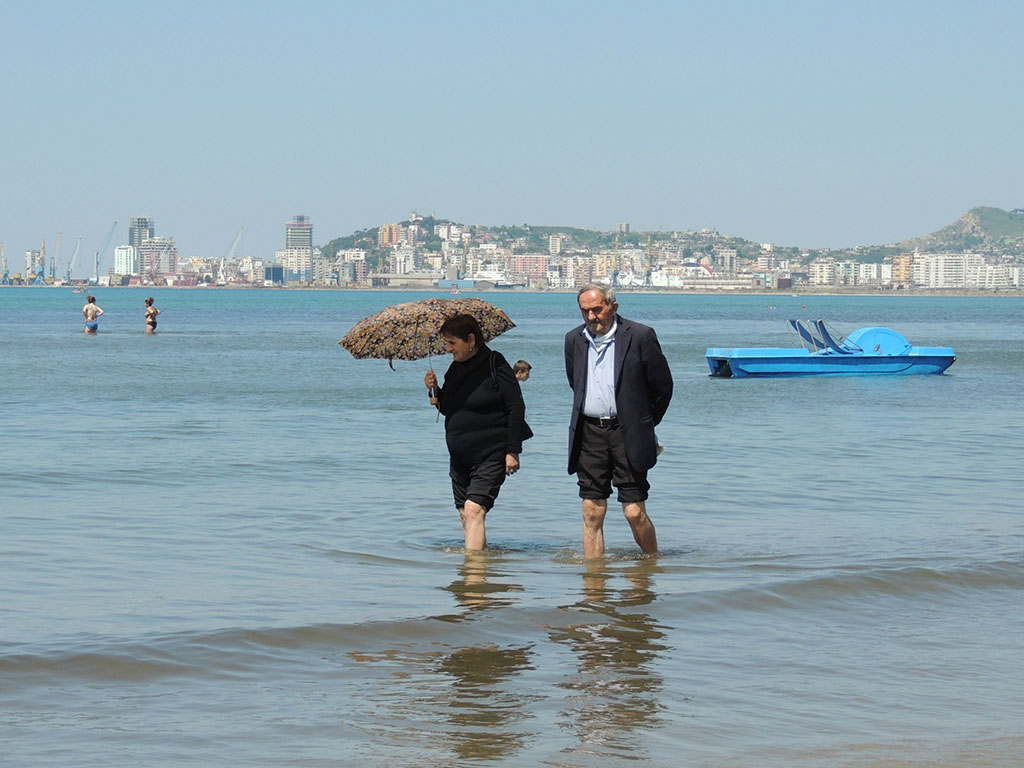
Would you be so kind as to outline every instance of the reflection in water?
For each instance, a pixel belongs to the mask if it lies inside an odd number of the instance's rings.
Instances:
[[[510,679],[531,667],[531,645],[504,647],[486,643],[457,648],[451,652],[431,651],[386,650],[378,653],[352,653],[349,657],[357,661],[378,663],[391,667],[389,676],[380,681],[381,691],[363,694],[370,711],[366,721],[388,725],[372,728],[392,746],[417,741],[426,754],[434,754],[441,745],[447,746],[460,760],[493,759],[515,755],[535,734],[518,727],[529,715],[527,707],[535,698],[509,684]],[[485,609],[493,609],[512,603],[509,593],[522,590],[520,585],[492,581],[492,576],[503,575],[486,553],[468,554],[459,569],[459,578],[446,587],[464,613],[437,617],[441,621],[457,623],[471,620]]]
[[[454,652],[441,661],[440,670],[451,677],[454,683],[446,700],[447,708],[446,717],[451,727],[446,734],[456,754],[461,758],[488,758],[507,757],[519,751],[531,734],[514,730],[514,726],[527,717],[526,704],[533,698],[512,689],[503,689],[502,684],[515,675],[529,668],[529,646],[523,647],[501,648],[491,646],[465,648]]]
[[[601,756],[641,760],[646,753],[642,732],[659,727],[661,705],[658,700],[664,681],[654,668],[658,652],[666,650],[664,629],[639,608],[657,599],[651,585],[652,576],[660,570],[655,559],[647,559],[631,564],[625,572],[627,587],[612,589],[608,583],[616,573],[605,560],[587,561],[583,577],[583,599],[575,607],[592,613],[592,619],[551,633],[552,639],[570,646],[578,660],[576,668],[560,685],[569,692],[561,726],[572,731],[577,742],[576,752]]]
[[[460,616],[440,617],[444,619],[455,621],[472,617],[472,611],[499,608],[512,604],[513,596],[508,594],[522,591],[521,585],[495,580],[508,575],[499,567],[503,561],[485,552],[467,553],[459,569],[458,578],[445,588],[453,594],[457,603],[468,611]]]
[[[490,645],[483,647],[469,647],[460,649],[446,656],[438,667],[455,682],[447,702],[447,719],[454,728],[448,732],[454,751],[462,758],[492,758],[512,754],[522,747],[527,734],[513,732],[510,727],[525,717],[525,705],[530,697],[510,690],[502,690],[501,683],[529,667],[529,646],[505,648]],[[458,605],[466,609],[463,615],[447,619],[457,621],[470,619],[480,611],[500,608],[513,602],[512,593],[522,591],[522,586],[495,579],[506,575],[498,558],[485,552],[467,553],[459,571],[459,578],[447,587],[454,597]]]

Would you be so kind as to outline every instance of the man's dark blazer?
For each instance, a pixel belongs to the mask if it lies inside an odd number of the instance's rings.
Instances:
[[[654,429],[662,420],[672,396],[673,382],[669,366],[653,329],[617,316],[618,325],[615,337],[615,395],[619,427],[622,431],[628,460],[635,469],[645,471],[654,466],[657,459],[657,442]],[[569,433],[569,454],[568,473],[576,473],[582,430],[576,430],[582,413],[587,379],[588,340],[583,334],[584,325],[580,325],[565,336],[565,361],[567,377],[574,394]]]

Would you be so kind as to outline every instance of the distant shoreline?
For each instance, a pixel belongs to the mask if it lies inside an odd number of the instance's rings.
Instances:
[[[638,288],[616,288],[619,294],[730,296],[798,297],[880,296],[975,298],[1008,298],[1024,296],[1024,289],[1016,288],[981,290],[912,288],[908,289],[867,289],[860,287],[841,289],[831,286],[826,289],[792,288],[779,291],[743,289],[711,290],[704,288]],[[346,292],[395,292],[432,294],[451,294],[446,289],[396,286],[380,288],[371,287],[289,286],[266,287],[253,285],[207,286],[131,286],[87,286],[88,291],[115,290],[172,290],[235,291],[240,290],[269,291]],[[471,287],[459,293],[479,295],[550,294],[573,294],[577,289],[498,289],[474,291]],[[68,290],[70,286],[3,285],[0,289],[57,289]],[[78,295],[87,295],[79,291]]]

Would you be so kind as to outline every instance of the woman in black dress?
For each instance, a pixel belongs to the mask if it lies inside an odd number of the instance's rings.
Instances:
[[[428,371],[424,380],[433,402],[445,417],[446,441],[450,456],[450,469],[455,505],[461,517],[467,551],[486,548],[485,517],[492,506],[506,477],[519,471],[523,440],[533,435],[525,421],[525,408],[518,382],[505,358],[485,345],[478,322],[472,315],[460,314],[448,319],[440,329],[453,359],[440,388],[434,370]]]

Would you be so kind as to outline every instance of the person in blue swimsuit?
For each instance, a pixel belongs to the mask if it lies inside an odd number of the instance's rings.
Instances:
[[[85,334],[92,334],[96,333],[98,329],[98,317],[105,312],[95,302],[95,297],[91,295],[87,297],[87,302],[82,311],[85,319]]]

